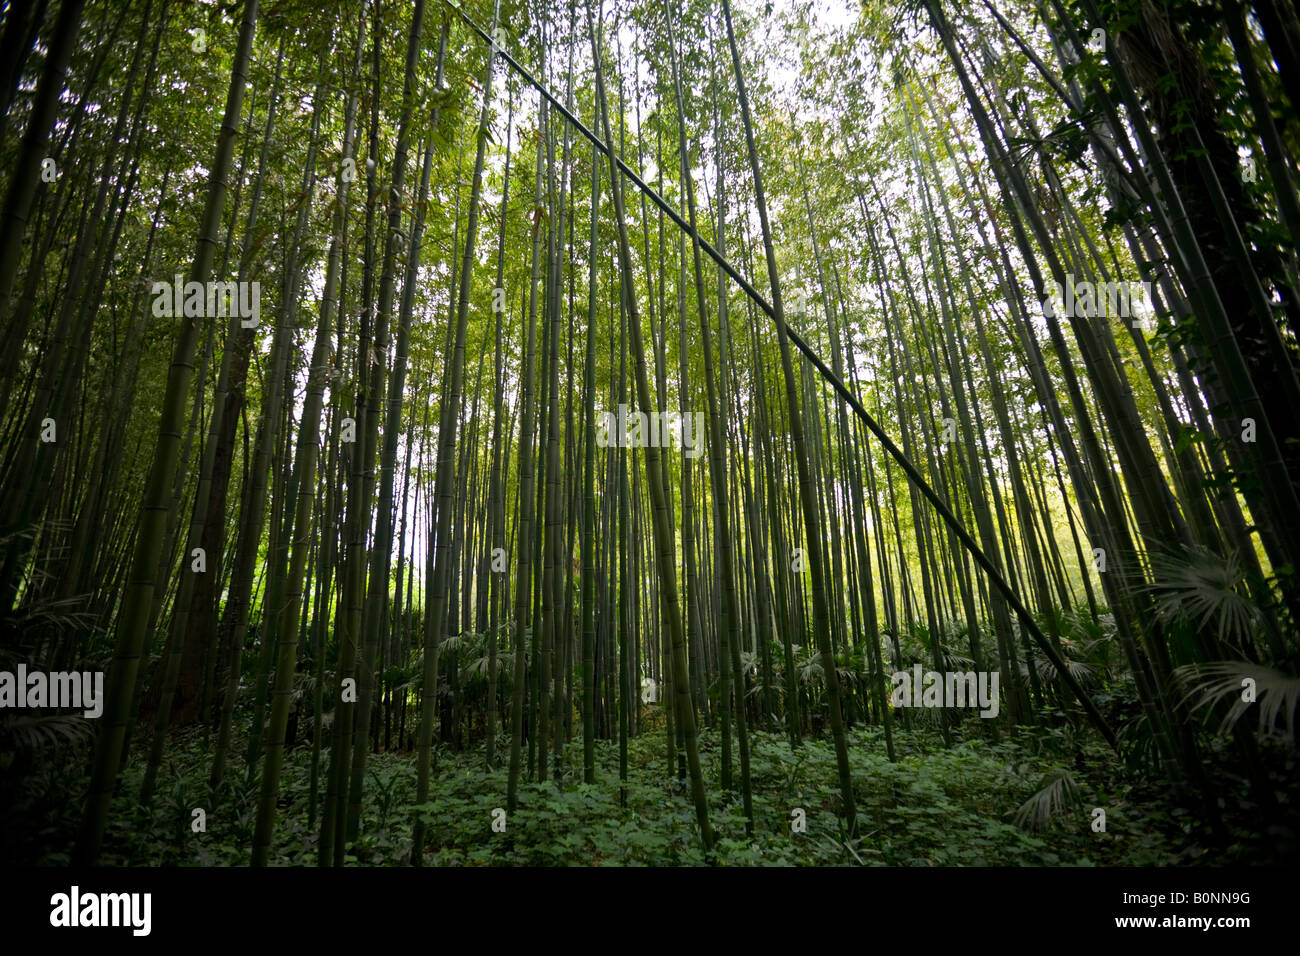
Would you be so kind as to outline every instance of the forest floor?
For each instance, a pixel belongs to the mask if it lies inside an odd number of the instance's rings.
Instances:
[[[783,734],[751,732],[750,747],[754,827],[747,837],[739,788],[740,754],[733,749],[734,794],[719,789],[721,754],[717,729],[703,729],[699,737],[719,865],[1024,865],[1135,866],[1271,862],[1269,834],[1230,825],[1233,843],[1211,849],[1198,838],[1203,830],[1141,771],[1127,768],[1100,745],[1084,744],[1067,728],[1028,728],[1017,738],[990,739],[968,725],[956,728],[949,748],[932,725],[895,729],[896,763],[890,763],[879,727],[850,730],[850,754],[860,826],[860,837],[846,841],[838,815],[839,795],[833,747],[828,739],[805,739],[796,750]],[[583,784],[581,730],[564,752],[559,783],[520,782],[517,810],[505,816],[509,738],[499,737],[496,768],[487,770],[484,748],[437,752],[431,802],[415,807],[416,754],[378,753],[369,757],[361,837],[346,862],[368,865],[404,865],[409,859],[414,819],[422,813],[427,825],[427,865],[700,865],[709,863],[698,836],[687,785],[669,776],[661,717],[650,707],[641,735],[629,741],[628,776],[620,801],[618,741],[596,741],[596,784]],[[233,772],[215,800],[209,794],[201,730],[174,734],[151,812],[135,802],[144,768],[136,759],[126,768],[105,843],[104,865],[248,865],[259,785]],[[65,866],[78,822],[84,777],[68,763],[25,783],[20,841],[0,853],[16,863]],[[315,866],[319,820],[309,821],[311,750],[302,744],[286,753],[272,865]],[[1105,811],[1105,832],[1094,832],[1097,807]],[[203,809],[206,828],[195,833],[195,809]],[[325,765],[318,785],[323,799]]]

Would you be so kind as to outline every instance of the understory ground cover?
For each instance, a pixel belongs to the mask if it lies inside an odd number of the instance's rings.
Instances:
[[[1080,742],[1068,723],[992,740],[971,723],[954,731],[952,747],[944,748],[937,726],[900,727],[896,733],[897,763],[888,761],[878,727],[851,730],[850,760],[861,835],[847,840],[841,823],[834,751],[827,739],[804,739],[796,749],[780,734],[754,732],[750,737],[754,827],[747,836],[740,797],[718,789],[720,743],[716,730],[701,731],[701,758],[718,840],[711,860],[700,846],[687,784],[675,778],[665,785],[666,757],[661,714],[652,707],[643,733],[629,741],[628,779],[619,786],[617,741],[598,741],[596,784],[582,784],[581,740],[565,749],[558,781],[521,783],[516,812],[505,814],[506,766],[487,768],[482,747],[437,753],[432,801],[415,805],[415,753],[377,753],[371,763],[362,812],[362,832],[346,862],[367,865],[406,865],[417,814],[426,820],[426,862],[430,865],[645,865],[1130,866],[1280,862],[1294,843],[1294,830],[1262,832],[1247,817],[1227,819],[1229,845],[1212,847],[1194,814],[1171,803],[1164,790],[1099,746]],[[256,818],[258,781],[233,774],[215,797],[208,792],[201,732],[177,734],[152,813],[120,796],[105,845],[105,865],[245,865]],[[77,823],[77,774],[50,771],[17,810],[29,822],[23,839],[6,849],[15,862],[62,866],[65,846]],[[274,865],[315,865],[319,822],[308,817],[311,799],[310,747],[300,746],[287,753],[279,805],[280,824],[269,861]],[[125,793],[133,793],[145,768],[134,761],[123,774]],[[204,810],[204,829],[195,833],[195,809]],[[1097,829],[1097,808],[1104,810],[1104,832]]]

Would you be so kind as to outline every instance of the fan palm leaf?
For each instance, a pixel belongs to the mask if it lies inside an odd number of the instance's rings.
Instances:
[[[1221,661],[1180,666],[1174,672],[1175,678],[1186,691],[1181,703],[1195,710],[1205,707],[1214,708],[1231,699],[1231,703],[1216,732],[1221,735],[1228,735],[1253,704],[1258,704],[1258,733],[1260,737],[1278,736],[1289,746],[1295,746],[1296,711],[1300,703],[1300,677],[1259,664],[1243,661]]]
[[[1044,775],[1039,788],[1017,811],[1014,818],[1014,824],[1034,830],[1045,829],[1056,814],[1082,805],[1078,787],[1069,771],[1064,769],[1058,769]]]
[[[1258,608],[1245,594],[1245,572],[1236,554],[1219,555],[1202,545],[1181,548],[1161,547],[1151,552],[1151,582],[1140,589],[1151,595],[1158,615],[1165,621],[1189,623],[1199,628],[1213,628],[1220,641],[1231,640],[1238,643],[1249,636],[1262,617]]]

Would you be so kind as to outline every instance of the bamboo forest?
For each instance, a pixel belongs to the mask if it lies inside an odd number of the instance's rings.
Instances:
[[[9,0],[0,9],[0,854],[10,867],[672,866],[1115,867],[1277,866],[1300,859],[1300,18],[1289,0],[568,0]]]

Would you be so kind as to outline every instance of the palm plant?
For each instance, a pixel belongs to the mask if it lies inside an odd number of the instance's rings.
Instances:
[[[1230,703],[1216,730],[1218,735],[1228,735],[1253,704],[1258,704],[1258,734],[1261,739],[1276,737],[1290,747],[1295,747],[1296,712],[1300,702],[1300,677],[1259,664],[1243,661],[1219,661],[1202,664],[1185,665],[1173,671],[1175,678],[1185,690],[1182,705],[1190,704],[1192,712],[1206,707],[1211,713]]]
[[[1233,551],[1221,556],[1201,544],[1188,547],[1157,546],[1151,553],[1151,582],[1140,589],[1150,595],[1158,615],[1167,622],[1188,624],[1197,629],[1212,629],[1218,640],[1243,648],[1249,645],[1252,635],[1263,619],[1261,611],[1248,596],[1246,575],[1240,558]]]
[[[1071,809],[1078,809],[1082,804],[1079,788],[1070,772],[1062,767],[1045,774],[1040,783],[1040,787],[1017,811],[1013,819],[1016,825],[1035,830],[1042,830],[1049,826],[1054,817]]]
[[[1063,638],[1061,642],[1065,667],[1069,672],[1082,686],[1096,679],[1097,671],[1095,666],[1077,658],[1085,651],[1085,647]],[[1028,678],[1030,665],[1035,669],[1040,681],[1051,682],[1059,678],[1060,672],[1056,665],[1038,649],[1034,647],[1028,660],[1019,662],[1021,671]]]

